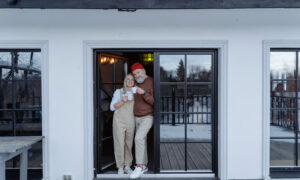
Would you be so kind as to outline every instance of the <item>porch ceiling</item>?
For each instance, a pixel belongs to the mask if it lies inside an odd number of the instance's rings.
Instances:
[[[170,1],[162,0],[63,0],[65,1],[57,0],[5,0],[0,2],[0,8],[21,8],[54,9],[118,9],[122,10],[135,9],[229,9],[252,8],[299,8],[300,6],[299,0],[174,0]]]

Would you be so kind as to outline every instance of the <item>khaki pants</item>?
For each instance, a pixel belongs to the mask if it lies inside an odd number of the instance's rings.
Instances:
[[[146,164],[148,163],[147,150],[147,135],[149,131],[152,126],[153,122],[153,116],[145,116],[143,117],[135,117],[136,128],[135,141],[135,150],[136,160],[136,164]]]
[[[135,123],[134,117],[133,110],[134,101],[128,101],[114,114],[113,123],[113,131],[114,147],[114,151],[116,163],[117,168],[122,168],[125,166],[131,166],[133,158],[132,155],[132,147],[134,135]]]

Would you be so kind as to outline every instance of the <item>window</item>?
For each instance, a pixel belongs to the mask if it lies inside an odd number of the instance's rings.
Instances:
[[[271,177],[281,177],[288,170],[292,172],[290,175],[299,177],[300,158],[299,129],[299,97],[300,82],[299,59],[300,51],[292,49],[272,49],[270,56],[270,80],[271,78],[270,87],[271,93],[270,131],[270,166],[271,168],[270,173]]]
[[[41,50],[37,49],[16,49],[8,50],[0,49],[0,136],[42,136],[42,111],[41,78]],[[42,142],[39,142],[32,147],[28,154],[28,165],[30,169],[42,169]],[[6,167],[9,169],[15,169],[19,167],[19,156],[14,159],[7,162]]]

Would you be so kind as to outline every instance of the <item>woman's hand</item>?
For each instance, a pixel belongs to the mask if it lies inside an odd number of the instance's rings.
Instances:
[[[123,102],[127,102],[128,100],[128,96],[122,96],[122,100]]]

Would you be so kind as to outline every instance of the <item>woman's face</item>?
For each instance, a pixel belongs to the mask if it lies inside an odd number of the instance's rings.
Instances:
[[[134,80],[133,75],[132,77],[131,75],[127,77],[126,80],[126,86],[129,87],[133,87],[134,85]]]

